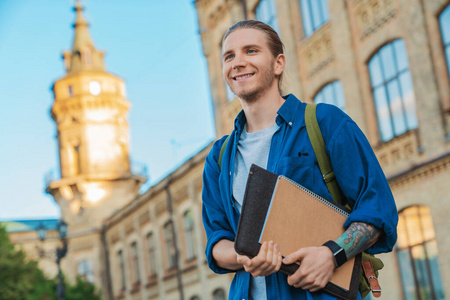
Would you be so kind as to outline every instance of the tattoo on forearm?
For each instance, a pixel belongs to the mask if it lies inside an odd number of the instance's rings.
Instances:
[[[380,235],[380,230],[372,225],[360,222],[356,222],[351,224],[344,234],[335,241],[345,250],[348,259],[354,256],[372,246],[376,242]]]

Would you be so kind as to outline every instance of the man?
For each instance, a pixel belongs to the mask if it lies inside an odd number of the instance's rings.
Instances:
[[[222,49],[223,75],[230,88],[240,99],[243,109],[236,118],[234,130],[231,134],[219,167],[219,154],[226,137],[222,138],[215,143],[205,162],[203,194],[203,220],[207,236],[206,254],[209,266],[216,273],[236,272],[229,293],[229,299],[336,299],[331,296],[319,291],[329,281],[336,267],[333,252],[326,246],[304,248],[288,255],[282,260],[279,247],[272,242],[263,244],[258,255],[254,258],[238,255],[233,248],[249,169],[253,163],[279,175],[284,175],[325,198],[332,199],[324,182],[305,128],[304,114],[306,104],[302,103],[292,95],[281,97],[281,79],[286,63],[282,44],[276,32],[264,23],[250,20],[239,22],[229,28],[223,39]],[[339,109],[330,105],[322,104],[317,107],[317,117],[337,180],[346,200],[354,209],[344,226],[347,231],[340,237],[336,237],[334,246],[343,248],[348,259],[365,250],[371,254],[391,251],[396,239],[397,212],[394,201],[385,177],[367,140],[354,122]],[[288,264],[300,261],[300,268],[290,277],[279,271],[282,262]]]

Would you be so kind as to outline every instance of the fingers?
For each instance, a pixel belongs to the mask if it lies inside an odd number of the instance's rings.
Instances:
[[[253,258],[249,262],[239,259],[238,263],[245,262],[243,265],[245,270],[250,273],[255,277],[260,276],[267,276],[279,270],[281,266],[282,258],[279,249],[278,245],[271,242],[264,242],[261,247],[258,255]]]
[[[281,267],[282,263],[282,256],[280,250],[279,252],[279,247],[280,246],[276,245],[277,256],[273,258],[276,260],[276,268],[275,266],[276,271],[279,271]]]
[[[302,248],[288,255],[283,259],[283,263],[287,264],[291,264],[295,262],[300,261],[302,260],[305,254],[305,252],[304,248]]]
[[[295,273],[288,277],[288,284],[292,286],[313,292],[320,290],[329,282],[334,272],[334,262],[327,257],[327,252],[324,253],[320,247],[308,247],[295,252],[287,256],[291,264],[295,258],[298,258],[301,262],[299,269]]]
[[[265,260],[263,264],[266,264],[264,265],[268,266],[268,264],[272,262],[272,258],[274,250],[274,246],[273,241],[270,241],[267,248]]]
[[[280,269],[282,262],[282,256],[279,250],[279,248],[278,244],[275,244],[274,249],[274,253],[273,257],[272,264],[278,270]]]
[[[304,290],[308,290],[311,292],[315,292],[325,287],[328,281],[323,278],[316,278],[310,274],[306,276],[300,276],[300,278],[297,277],[293,275],[288,276],[288,284],[296,288],[301,288]]]

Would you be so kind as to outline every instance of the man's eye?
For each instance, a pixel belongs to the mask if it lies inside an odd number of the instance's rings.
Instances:
[[[246,52],[250,54],[256,53],[256,50],[252,49],[250,49]]]
[[[232,54],[228,55],[225,57],[225,61],[226,61],[234,57],[234,55],[230,55]]]

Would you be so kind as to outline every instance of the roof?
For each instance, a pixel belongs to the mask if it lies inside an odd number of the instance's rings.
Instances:
[[[18,220],[0,221],[0,224],[6,227],[6,231],[9,233],[15,232],[36,231],[38,227],[42,224],[46,229],[47,230],[57,230],[57,225],[59,221],[59,219],[39,219],[37,220]]]

